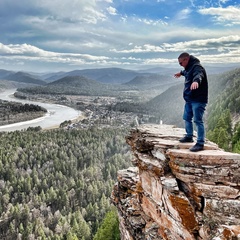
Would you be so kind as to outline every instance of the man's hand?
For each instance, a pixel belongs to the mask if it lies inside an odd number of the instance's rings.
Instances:
[[[190,87],[191,90],[194,90],[198,88],[199,86],[198,82],[193,82]]]
[[[181,77],[181,72],[174,74],[174,77],[177,78]]]

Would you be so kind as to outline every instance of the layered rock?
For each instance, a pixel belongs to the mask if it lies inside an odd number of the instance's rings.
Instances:
[[[178,141],[184,134],[184,129],[177,128],[173,126],[165,125],[140,125],[137,129],[133,129],[127,138],[127,142],[131,147],[134,157],[133,162],[135,167],[124,170],[118,171],[118,182],[115,184],[112,195],[112,202],[117,206],[120,220],[121,240],[145,239],[147,240],[160,239],[176,240],[213,239],[217,240],[234,239],[240,239],[240,155],[223,151],[215,144],[207,141],[204,151],[194,153],[188,150],[195,143],[181,143]]]

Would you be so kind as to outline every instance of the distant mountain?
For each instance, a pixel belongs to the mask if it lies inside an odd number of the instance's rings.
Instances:
[[[28,83],[20,82],[13,81],[9,80],[0,80],[0,88],[1,90],[10,89],[25,88],[33,87],[37,85],[37,84]]]
[[[0,69],[0,79],[6,79],[4,78],[10,75],[15,73],[13,72],[15,71],[10,71],[2,69]]]
[[[140,73],[146,72],[149,73],[161,74],[162,75],[173,76],[174,73],[178,71],[182,70],[182,67],[177,65],[177,62],[175,67],[159,67],[151,68],[143,70],[137,71]],[[202,63],[206,70],[208,75],[216,74],[220,74],[234,69],[238,67],[239,66],[233,65],[222,65],[224,64],[219,65],[215,64],[216,65],[206,64]]]
[[[173,75],[175,72],[180,70],[180,69],[177,65],[176,63],[176,67],[157,67],[145,69],[144,70],[140,70],[137,72],[142,73],[146,73],[157,74],[164,75],[173,76]]]
[[[140,86],[141,84],[145,84],[145,80],[149,81],[150,78],[152,82],[155,85],[159,79],[164,80],[164,79],[169,80],[173,79],[174,73],[181,70],[181,67],[176,66],[175,68],[165,67],[166,68],[160,67],[153,68],[142,70],[130,70],[119,68],[106,68],[92,69],[76,70],[68,72],[61,72],[44,75],[43,79],[48,82],[52,82],[61,78],[69,76],[83,76],[90,79],[95,80],[99,82],[113,84],[123,84],[127,83],[129,85],[136,85]],[[219,73],[223,73],[224,72],[232,69],[232,66],[223,67],[225,66],[208,66],[206,67],[208,75]],[[154,83],[154,79],[157,81]]]
[[[144,74],[145,73],[140,73],[136,71],[122,69],[120,68],[103,68],[99,69],[95,69],[75,70],[70,72],[66,72],[62,74],[58,73],[58,74],[54,76],[54,75],[49,78],[46,78],[46,81],[50,82],[51,81],[57,80],[64,77],[69,76],[83,76],[87,78],[91,79],[104,83],[116,84],[120,84],[125,83],[133,79],[134,77],[139,76]]]
[[[228,65],[226,66],[221,64],[221,65],[216,66],[210,65],[206,65],[205,68],[207,72],[208,75],[219,74],[221,74],[225,72],[231,71],[237,68],[239,66],[233,65],[234,66]]]
[[[89,79],[83,76],[67,76],[55,81],[48,84],[47,87],[52,86],[66,86],[72,88],[102,88],[103,86],[103,84],[91,79]]]
[[[240,120],[240,68],[219,74],[211,75],[208,76],[209,90],[209,102],[207,106],[207,110],[205,116],[207,129],[213,129],[222,114],[225,110],[229,110],[233,119],[232,121],[235,123]],[[154,122],[159,122],[160,119],[166,124],[172,124],[180,127],[184,127],[184,122],[182,118],[184,107],[183,93],[184,83],[184,78],[181,78],[172,83],[172,86],[165,89],[165,91],[145,102],[131,103],[125,102],[117,103],[114,108],[119,111],[134,112],[140,114],[146,114],[152,118]],[[146,79],[145,77],[137,77],[129,82],[135,85],[139,84],[144,86]],[[149,91],[149,95],[158,87],[153,87],[153,91]],[[152,80],[153,82],[157,81],[157,78]],[[151,82],[150,78],[148,82]],[[142,95],[143,91],[141,91]]]
[[[174,67],[159,67],[151,68],[147,69],[133,70],[118,68],[103,68],[91,69],[75,70],[67,72],[60,71],[60,72],[41,73],[23,72],[17,72],[1,69],[0,70],[0,79],[10,80],[17,81],[32,82],[32,79],[36,84],[40,84],[49,83],[55,81],[68,76],[83,76],[89,79],[95,80],[99,82],[105,83],[116,84],[123,84],[129,82],[137,77],[144,77],[148,78],[150,75],[153,80],[154,74],[163,76],[166,78],[172,78],[174,73],[181,70],[181,67],[177,65]],[[216,65],[206,65],[206,68],[208,75],[215,74],[219,74],[236,68],[236,66]],[[21,75],[26,75],[23,79]],[[41,80],[44,82],[35,82]],[[135,85],[134,82],[129,84]]]
[[[113,86],[114,85],[100,83],[100,82],[90,79],[87,78],[83,76],[67,76],[43,86],[39,86],[31,88],[25,89],[20,89],[21,92],[27,92],[35,94],[57,94],[78,95],[111,95],[115,90]]]
[[[183,93],[183,83],[176,83],[176,84],[169,88],[161,94],[157,96],[149,101],[144,105],[145,109],[150,113],[148,114],[154,114],[158,116],[160,121],[161,120],[162,120],[164,124],[175,124],[180,127],[184,127],[183,126],[182,116],[184,103],[183,96],[182,91]]]
[[[63,78],[66,72],[61,71],[59,72],[50,73],[40,74],[38,75],[41,79],[49,83],[50,82],[52,82],[62,78],[62,76]]]
[[[209,94],[209,102],[207,108],[206,118],[208,118],[208,127],[212,128],[216,126],[216,122],[223,111],[227,109],[230,110],[231,115],[236,119],[240,119],[240,67],[220,74],[210,75],[208,76]],[[183,80],[182,83],[176,85],[169,88],[164,92],[149,101],[143,106],[146,111],[154,113],[167,124],[174,124],[181,127],[183,126],[183,122],[182,118],[184,102],[182,94],[183,90]]]
[[[8,88],[6,80],[9,81],[13,82],[20,83],[18,86],[22,86],[21,85],[22,82],[23,83],[22,87],[25,84],[29,84],[29,86],[36,85],[44,85],[47,83],[37,77],[31,74],[23,72],[17,72],[9,71],[1,69],[0,72],[0,81],[4,81],[4,85]],[[11,82],[10,86],[12,84]]]
[[[146,73],[143,75],[137,76],[130,81],[124,84],[126,85],[133,86],[142,87],[146,88],[151,87],[162,85],[168,84],[166,85],[168,85],[174,81],[175,83],[176,81],[173,77],[156,74],[146,74]]]
[[[7,80],[9,80],[19,82],[35,84],[41,85],[45,85],[47,83],[45,82],[44,81],[39,79],[32,75],[24,72],[18,72],[13,74],[12,74],[4,78]]]

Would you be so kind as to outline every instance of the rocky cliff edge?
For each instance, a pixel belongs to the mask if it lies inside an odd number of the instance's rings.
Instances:
[[[134,156],[133,163],[136,166],[125,170],[118,171],[118,181],[115,185],[112,194],[112,201],[118,210],[120,224],[121,240],[138,240],[142,239],[151,240],[160,239],[175,240],[190,240],[197,239],[210,240],[240,239],[240,155],[234,153],[226,152],[220,149],[213,143],[207,141],[204,151],[193,153],[188,150],[195,143],[187,143],[183,144],[178,141],[184,134],[184,129],[177,128],[173,126],[165,125],[141,125],[135,129],[132,129],[127,137],[127,142],[131,147]]]

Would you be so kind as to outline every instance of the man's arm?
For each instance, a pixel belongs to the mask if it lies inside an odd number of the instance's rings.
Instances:
[[[191,90],[194,90],[198,88],[201,83],[203,78],[204,78],[204,70],[202,66],[198,65],[197,64],[194,68],[193,77],[193,82],[190,87]]]
[[[183,75],[184,77],[183,71],[181,71],[175,74],[174,75],[175,78],[178,78],[182,76]]]

